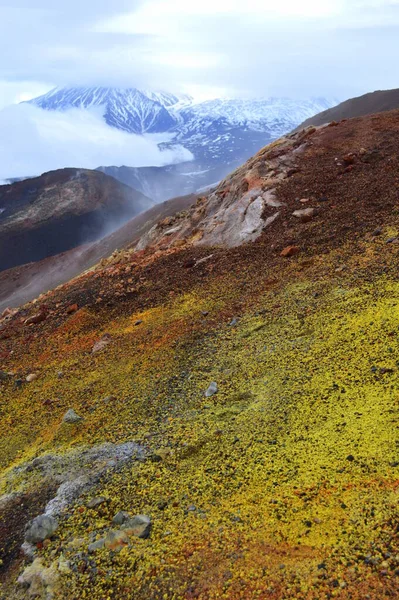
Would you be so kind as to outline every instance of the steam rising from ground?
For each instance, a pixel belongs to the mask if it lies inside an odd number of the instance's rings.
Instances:
[[[156,146],[159,140],[127,133],[108,126],[103,120],[99,111],[89,111],[78,109],[72,109],[64,112],[46,111],[30,104],[21,104],[8,107],[0,111],[0,180],[37,175],[47,171],[65,167],[77,167],[94,169],[100,165],[158,166],[191,160],[193,156],[188,150],[181,146],[162,151]]]

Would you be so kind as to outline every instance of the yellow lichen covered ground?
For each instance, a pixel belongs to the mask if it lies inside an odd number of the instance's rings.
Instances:
[[[18,389],[8,386],[1,399],[2,431],[0,457],[6,476],[10,468],[47,452],[66,452],[83,444],[136,441],[149,451],[146,461],[125,464],[65,512],[56,537],[38,549],[45,565],[67,561],[56,588],[56,597],[67,599],[264,599],[385,598],[399,595],[398,446],[399,283],[392,272],[396,250],[382,242],[364,242],[354,254],[352,245],[309,260],[287,261],[273,277],[254,263],[253,269],[212,276],[182,294],[172,295],[167,302],[118,316],[85,308],[67,318],[45,336],[38,336],[26,348],[20,347],[8,360],[9,371],[38,373],[39,379]],[[153,525],[150,539],[132,539],[131,545],[116,553],[106,549],[87,555],[92,531],[100,538],[118,510],[150,515]],[[34,471],[13,478],[13,489],[31,489],[40,484],[40,476]],[[84,420],[76,425],[61,424],[66,409],[73,408]],[[93,344],[107,332],[112,340],[101,352],[91,354]],[[86,507],[88,498],[103,495],[110,501],[93,510]],[[218,393],[206,399],[203,392],[213,380],[218,383]],[[9,476],[2,479],[2,493],[11,492]]]

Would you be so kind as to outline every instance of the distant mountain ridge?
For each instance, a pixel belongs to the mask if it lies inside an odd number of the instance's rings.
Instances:
[[[93,88],[78,88],[56,89],[29,102],[45,110],[64,111],[73,108],[85,109],[102,108],[104,121],[109,125],[123,131],[140,135],[149,134],[165,134],[165,140],[159,144],[161,150],[181,144],[194,155],[194,160],[184,166],[176,165],[171,171],[168,186],[155,184],[158,195],[153,198],[158,202],[174,196],[193,192],[202,187],[219,181],[264,146],[294,128],[302,121],[336,104],[335,99],[317,98],[306,100],[294,100],[286,98],[256,98],[252,99],[232,98],[218,99],[196,102],[191,96],[159,91],[99,87]],[[145,182],[143,190],[154,186],[152,182]],[[168,167],[160,167],[167,172]],[[162,181],[164,176],[159,171]]]
[[[393,89],[391,90],[381,90],[365,94],[359,97],[351,98],[333,107],[312,116],[300,124],[297,128],[298,130],[311,125],[319,126],[334,121],[339,121],[343,119],[358,117],[398,109],[399,107],[399,89]]]
[[[93,241],[110,232],[134,216],[154,205],[152,200],[141,193],[98,171],[68,168],[49,172],[38,177],[0,186],[0,271],[26,263],[41,260],[53,255],[63,252],[89,241]]]

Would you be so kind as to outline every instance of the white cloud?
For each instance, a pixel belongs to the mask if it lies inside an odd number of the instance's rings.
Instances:
[[[46,93],[54,86],[32,81],[0,81],[0,109],[6,106],[24,101],[26,101]]]
[[[95,168],[101,165],[156,166],[193,159],[191,153],[183,147],[176,147],[170,150],[160,151],[157,145],[158,139],[150,136],[143,137],[126,133],[106,125],[99,112],[74,109],[64,112],[49,112],[29,104],[22,104],[8,107],[0,111],[0,150],[0,179],[41,174],[42,172],[65,167]]]
[[[223,87],[230,96],[239,92],[267,95],[287,95],[292,97],[318,95],[348,97],[376,89],[397,87],[397,64],[399,60],[399,0],[236,0],[203,0],[196,2],[176,0],[54,0],[0,0],[0,106],[4,105],[1,81],[49,82],[54,85],[111,85],[177,91],[195,89],[203,96],[208,88]]]

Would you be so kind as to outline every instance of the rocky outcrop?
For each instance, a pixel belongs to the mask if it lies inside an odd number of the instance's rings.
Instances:
[[[168,218],[156,224],[144,235],[136,246],[136,250],[142,250],[151,247],[171,247],[184,242],[195,245],[235,247],[245,243],[255,241],[265,229],[271,227],[279,219],[281,210],[285,206],[276,198],[276,189],[283,181],[297,172],[297,157],[308,144],[316,128],[309,128],[299,133],[284,137],[263,149],[246,163],[221,182],[217,188],[207,196],[198,198],[196,205],[189,210]]]

